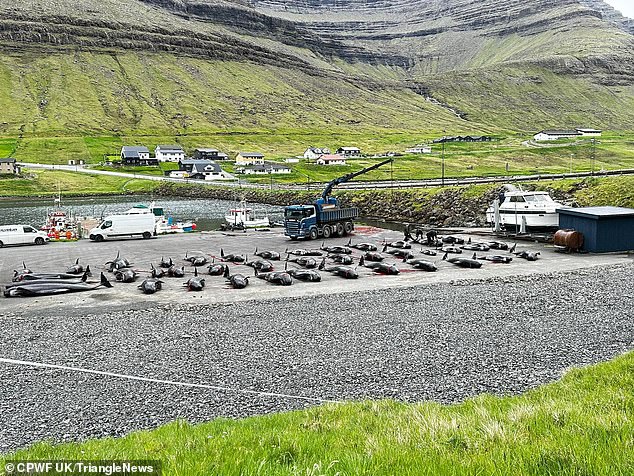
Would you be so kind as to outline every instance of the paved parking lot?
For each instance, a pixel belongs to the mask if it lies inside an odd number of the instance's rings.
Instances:
[[[164,290],[150,296],[143,295],[137,286],[144,276],[148,276],[151,262],[157,267],[162,257],[171,257],[175,263],[184,265],[188,276],[193,272],[193,267],[183,259],[186,254],[203,254],[210,260],[220,257],[220,250],[251,257],[255,249],[283,252],[287,249],[306,248],[319,248],[321,241],[291,241],[278,230],[261,232],[235,233],[214,232],[163,236],[149,240],[127,239],[97,243],[86,240],[68,243],[53,243],[43,246],[6,247],[0,250],[0,284],[10,282],[14,269],[21,269],[23,260],[35,272],[62,271],[77,258],[93,270],[93,280],[98,281],[99,272],[106,269],[105,263],[119,254],[132,262],[132,267],[141,274],[136,284],[117,283],[112,274],[105,272],[115,288],[72,294],[26,298],[0,299],[0,312],[19,306],[21,312],[48,313],[53,308],[60,308],[67,314],[91,312],[92,308],[111,309],[119,307],[146,307],[164,303],[195,303],[200,304],[325,294],[402,287],[433,283],[443,283],[465,279],[485,279],[562,271],[631,261],[627,254],[587,255],[556,253],[552,246],[528,242],[518,242],[517,249],[539,250],[542,258],[534,263],[515,258],[511,264],[497,264],[484,261],[481,269],[463,269],[441,260],[441,252],[435,257],[426,257],[420,254],[422,246],[414,245],[412,250],[417,256],[436,262],[439,269],[433,273],[414,270],[397,258],[387,258],[386,262],[395,263],[402,272],[397,276],[377,275],[369,269],[358,267],[360,279],[348,281],[323,271],[321,283],[306,283],[297,281],[291,286],[274,286],[262,280],[253,278],[253,269],[243,265],[231,264],[232,273],[240,273],[250,277],[250,285],[245,289],[237,290],[230,288],[222,277],[207,276],[205,289],[201,292],[186,292],[181,278],[165,278]],[[385,240],[390,241],[402,239],[402,233],[371,227],[358,227],[356,234],[351,237],[353,242],[371,242],[379,245]],[[327,240],[326,245],[345,244],[349,238],[338,238]],[[282,262],[273,262],[276,270],[284,269]],[[487,241],[485,237],[473,235],[473,241]],[[356,264],[362,252],[353,249]],[[497,253],[507,255],[505,251],[492,251],[478,255]],[[455,235],[468,239],[469,235],[461,233]],[[201,267],[199,272],[206,272],[206,267]],[[469,256],[473,253],[465,251],[464,256]]]

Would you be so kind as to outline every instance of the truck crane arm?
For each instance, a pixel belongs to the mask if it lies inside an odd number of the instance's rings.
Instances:
[[[379,163],[363,169],[359,171],[350,173],[332,180],[328,184],[324,190],[322,194],[322,198],[325,203],[327,203],[329,195],[334,187],[342,183],[347,182],[356,177],[378,168],[388,163],[394,162],[392,158],[390,158]]]

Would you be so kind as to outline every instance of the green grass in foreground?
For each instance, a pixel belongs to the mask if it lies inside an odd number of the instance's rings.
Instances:
[[[373,401],[330,404],[301,411],[235,420],[220,419],[194,426],[181,422],[172,423],[153,431],[137,432],[123,438],[98,440],[54,446],[40,443],[9,456],[18,459],[91,459],[151,458],[163,461],[164,474],[265,475],[493,475],[606,475],[634,473],[634,352],[592,367],[572,370],[559,381],[513,397],[479,396],[459,404],[445,406],[435,403],[404,404],[391,401]]]

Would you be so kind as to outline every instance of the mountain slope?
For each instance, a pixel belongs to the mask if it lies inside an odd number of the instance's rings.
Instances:
[[[529,130],[550,125],[567,128],[580,125],[633,130],[634,37],[599,0],[392,0],[310,0],[283,2],[272,0],[27,0],[0,0],[0,134],[93,133],[195,133],[203,131],[299,129],[325,131],[331,128],[369,131],[392,130],[422,131],[463,130]]]

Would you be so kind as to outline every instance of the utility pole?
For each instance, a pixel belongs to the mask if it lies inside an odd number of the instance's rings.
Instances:
[[[594,175],[595,166],[596,150],[596,139],[592,138],[594,139],[591,139],[592,147],[592,162],[591,175]]]
[[[447,130],[443,130],[444,135],[443,136],[442,144],[441,163],[441,186],[443,186],[444,188],[445,182],[445,159],[444,157],[445,153],[446,131]]]

